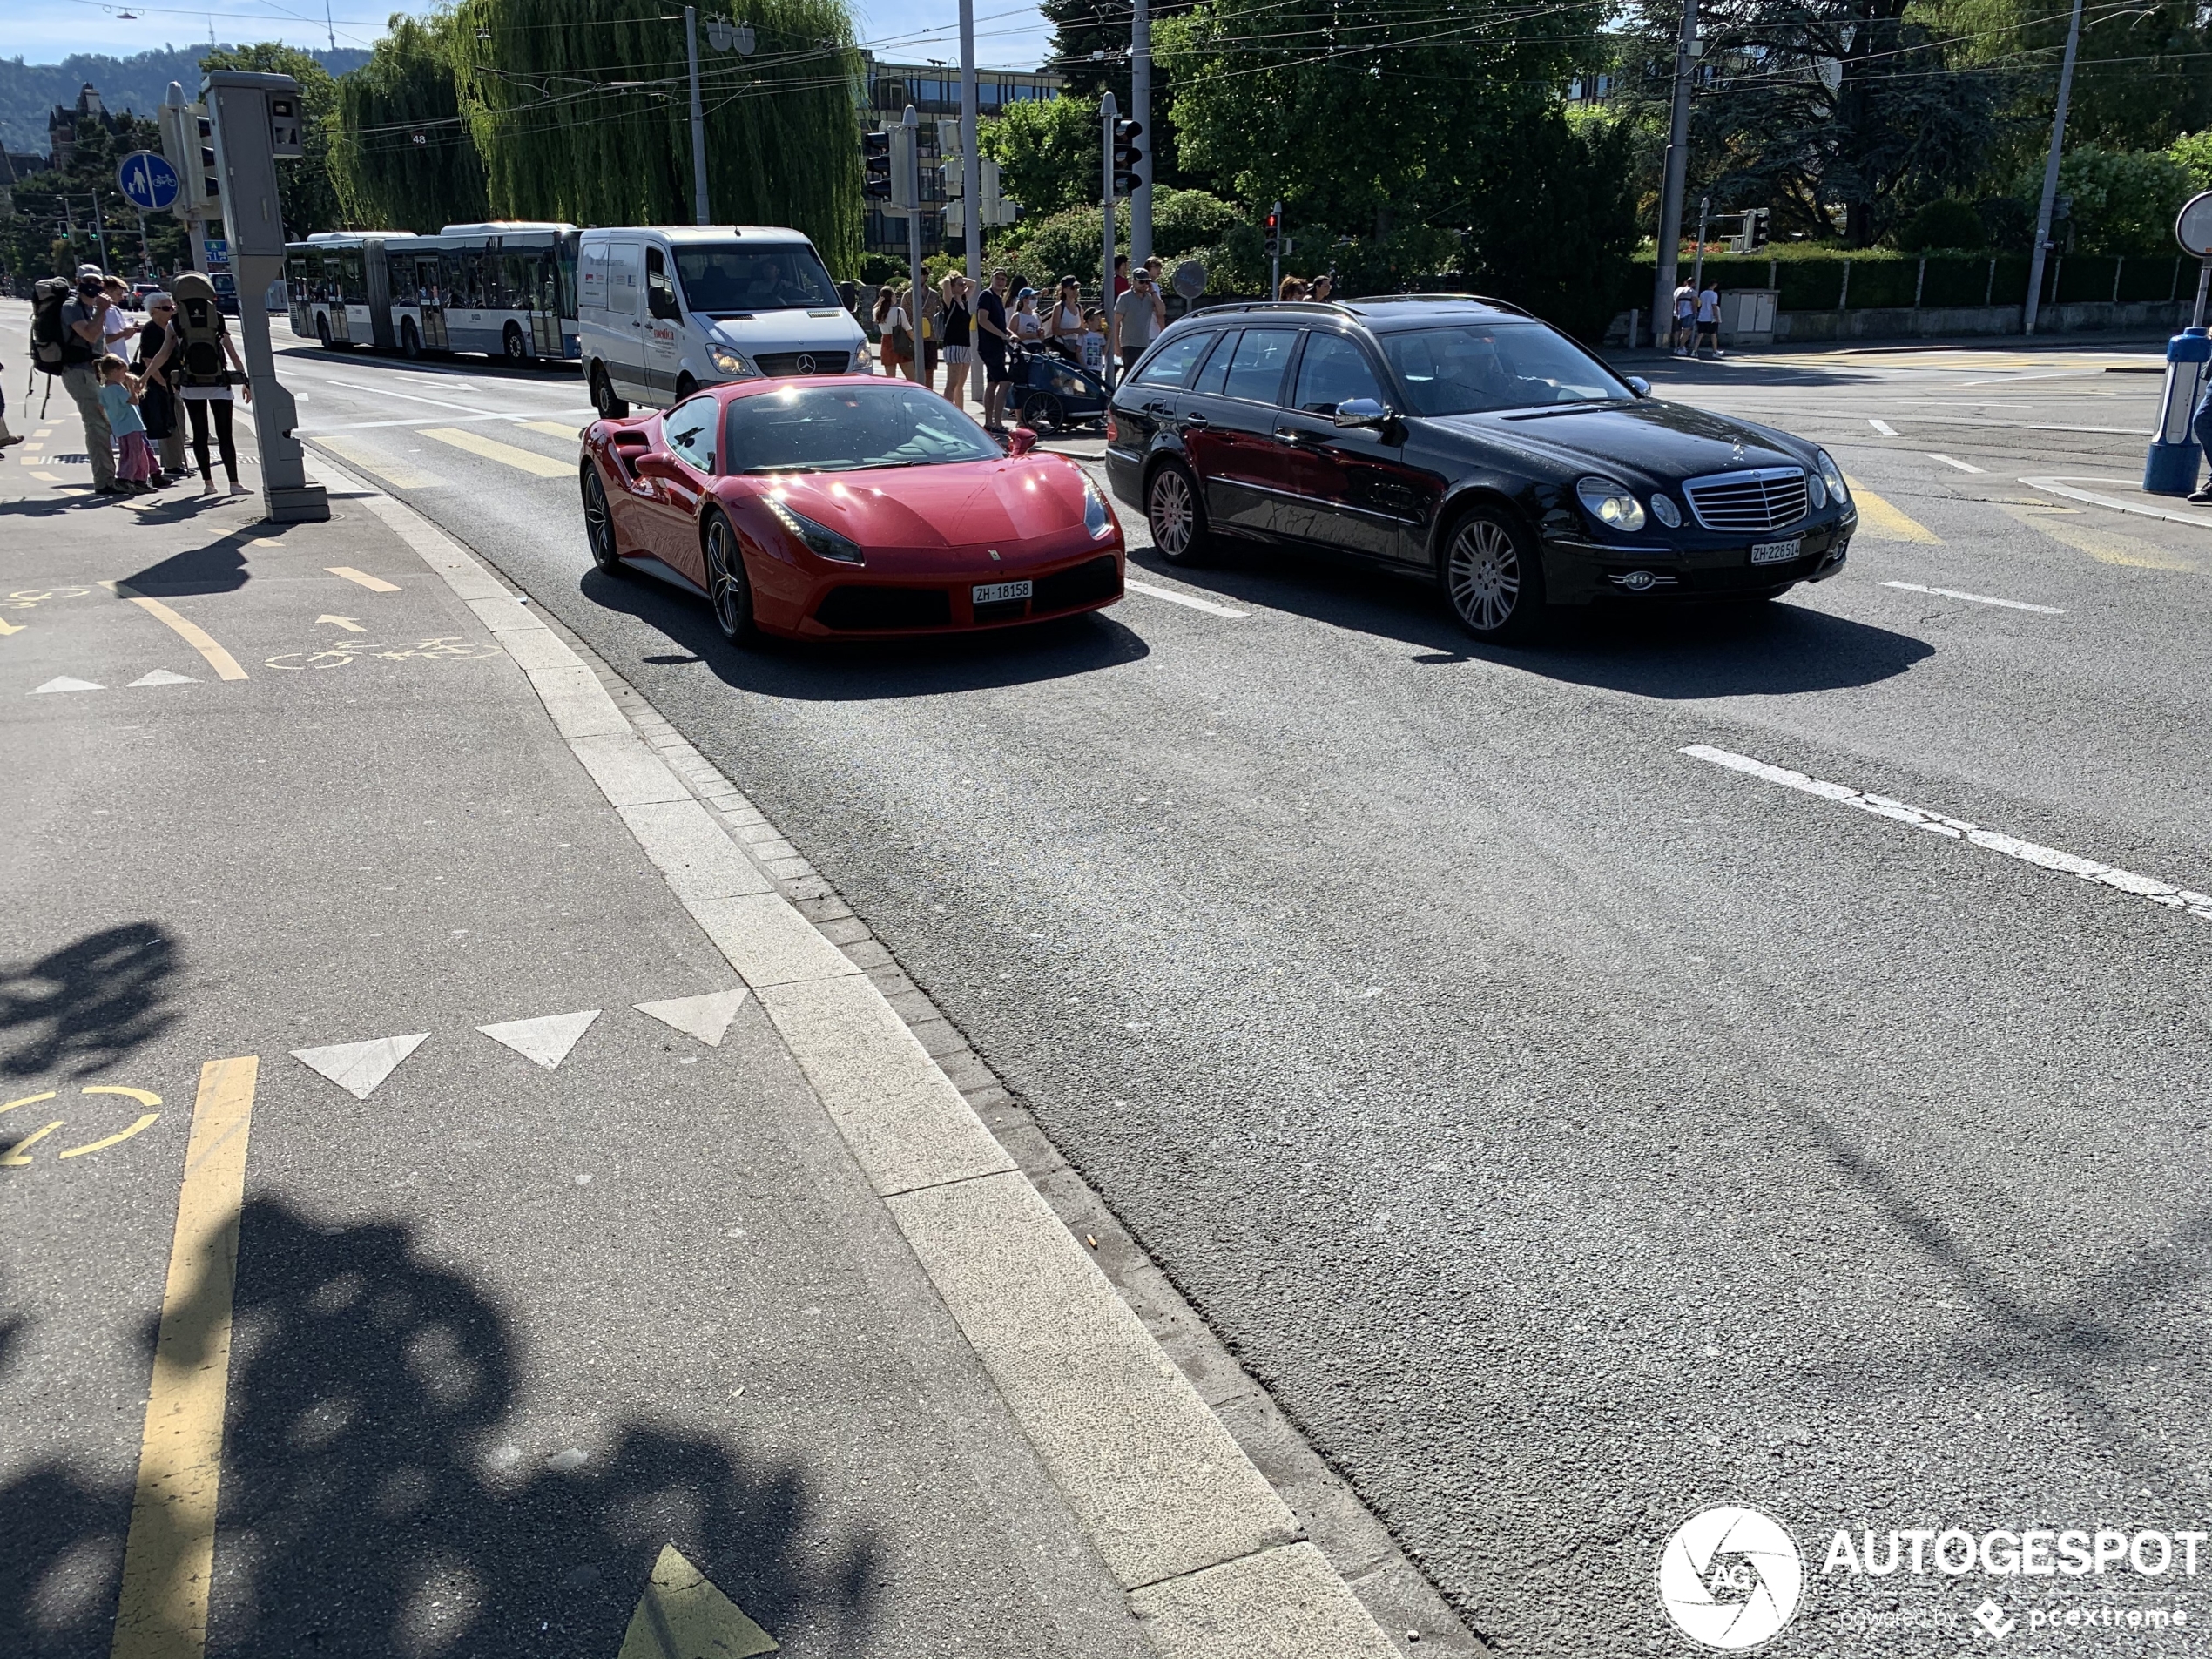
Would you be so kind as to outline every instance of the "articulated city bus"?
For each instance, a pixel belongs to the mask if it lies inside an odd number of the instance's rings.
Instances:
[[[516,362],[577,360],[580,346],[577,314],[577,226],[542,221],[447,226],[436,237],[382,232],[325,233],[287,246],[287,276],[293,333],[330,347],[373,347],[418,356],[429,352],[479,352]]]

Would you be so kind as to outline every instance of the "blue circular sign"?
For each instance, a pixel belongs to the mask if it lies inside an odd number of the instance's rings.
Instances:
[[[118,167],[118,183],[127,201],[142,211],[155,212],[168,209],[176,199],[180,187],[179,174],[162,154],[139,150],[125,157]]]

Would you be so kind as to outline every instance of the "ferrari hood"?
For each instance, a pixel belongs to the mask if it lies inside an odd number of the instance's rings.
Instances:
[[[771,492],[796,511],[869,549],[932,550],[1011,546],[1082,532],[1082,480],[1073,466],[1055,457],[1035,455],[841,474],[779,475],[771,481]]]

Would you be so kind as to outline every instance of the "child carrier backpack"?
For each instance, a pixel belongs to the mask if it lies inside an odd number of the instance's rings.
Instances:
[[[59,375],[71,361],[68,334],[62,321],[62,308],[74,295],[74,285],[69,278],[57,277],[40,280],[34,287],[30,351],[35,370],[51,375]]]
[[[227,386],[231,381],[221,344],[226,330],[218,299],[211,281],[204,273],[188,271],[178,273],[170,290],[178,307],[174,323],[179,340],[175,379],[183,387],[212,388]]]

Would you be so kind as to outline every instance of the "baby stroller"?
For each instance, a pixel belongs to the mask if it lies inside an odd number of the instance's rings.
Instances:
[[[1109,398],[1102,375],[1046,347],[1027,347],[1015,344],[1009,358],[1010,384],[1005,408],[1014,422],[1046,435],[1063,434],[1077,425],[1090,426],[1103,422]]]

